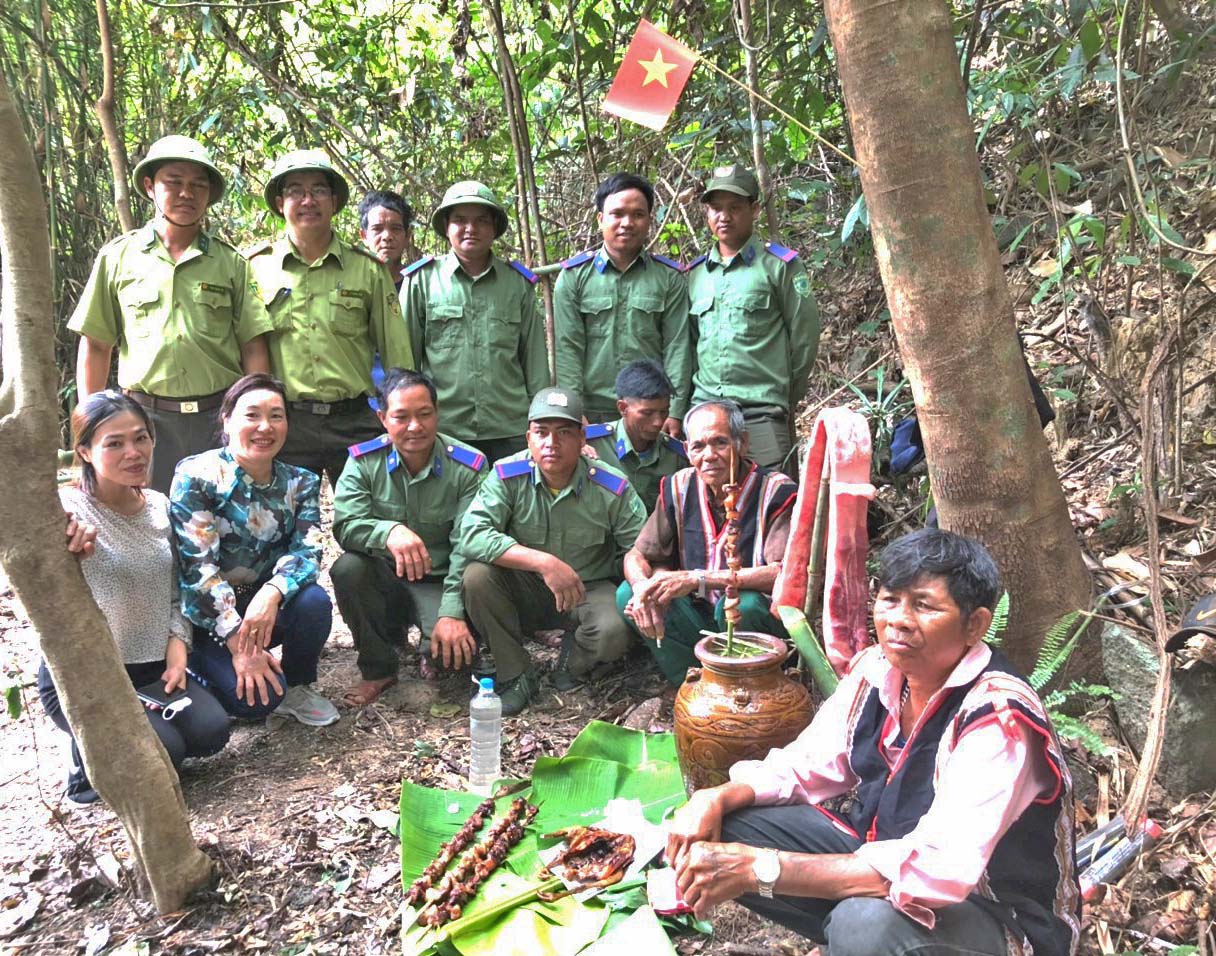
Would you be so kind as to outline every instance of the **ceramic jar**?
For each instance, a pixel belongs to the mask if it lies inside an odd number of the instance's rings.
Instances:
[[[762,759],[771,749],[790,743],[811,722],[812,705],[808,690],[781,670],[790,649],[783,639],[759,633],[737,632],[737,636],[770,649],[747,657],[726,657],[708,649],[720,639],[713,637],[703,638],[694,649],[702,668],[692,668],[678,692],[674,706],[674,728],[677,752],[687,793],[726,782],[730,767],[739,760]]]

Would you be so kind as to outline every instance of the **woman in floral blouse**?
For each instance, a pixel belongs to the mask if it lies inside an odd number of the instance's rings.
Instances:
[[[244,376],[226,392],[220,411],[224,447],[184,459],[177,466],[171,492],[171,518],[180,553],[182,610],[195,627],[191,669],[202,676],[228,712],[242,718],[261,718],[274,711],[313,726],[329,725],[340,716],[333,704],[311,687],[317,677],[317,661],[331,630],[331,599],[317,583],[321,551],[318,477],[311,472],[276,460],[289,429],[284,385],[261,373]],[[269,653],[270,648],[282,645],[282,662]]]

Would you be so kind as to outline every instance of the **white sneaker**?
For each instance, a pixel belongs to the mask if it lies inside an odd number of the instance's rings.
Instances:
[[[327,726],[339,720],[339,712],[333,703],[316,691],[309,685],[297,685],[288,688],[283,700],[275,710],[276,714],[293,717],[301,723],[311,726]]]

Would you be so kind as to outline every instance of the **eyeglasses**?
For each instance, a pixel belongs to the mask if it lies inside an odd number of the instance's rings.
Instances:
[[[302,200],[307,196],[318,201],[330,198],[333,194],[332,188],[327,185],[315,185],[310,187],[294,184],[283,189],[282,194],[284,198],[296,201]]]

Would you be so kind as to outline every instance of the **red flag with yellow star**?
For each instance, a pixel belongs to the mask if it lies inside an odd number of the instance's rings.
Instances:
[[[631,42],[603,105],[604,110],[656,130],[661,129],[667,122],[698,59],[696,53],[643,19]]]

